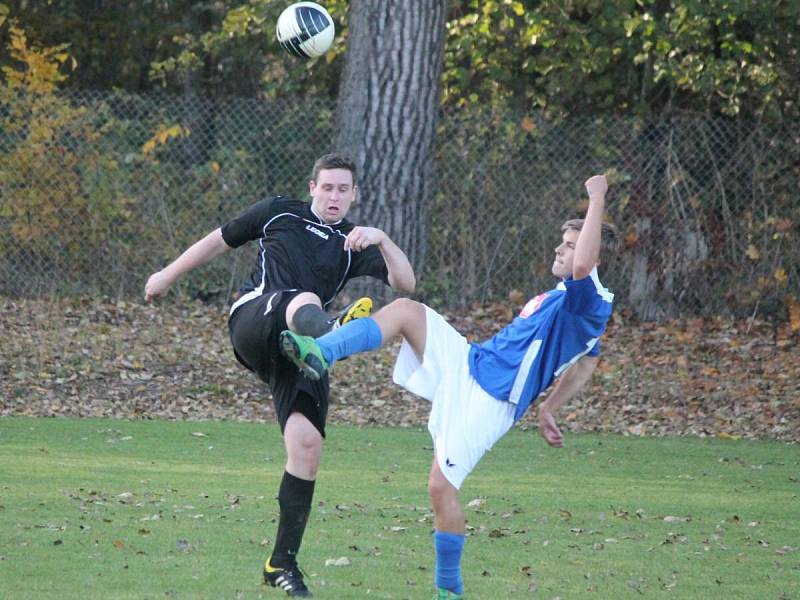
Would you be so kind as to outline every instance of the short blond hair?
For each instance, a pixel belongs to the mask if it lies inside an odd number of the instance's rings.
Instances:
[[[619,243],[616,228],[612,225],[608,223],[603,223],[601,229],[601,250],[606,251],[613,251],[617,250]],[[585,222],[585,219],[572,219],[562,223],[561,230],[562,233],[568,230],[574,230],[580,232]]]

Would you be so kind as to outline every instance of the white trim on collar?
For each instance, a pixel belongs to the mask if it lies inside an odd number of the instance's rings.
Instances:
[[[314,209],[313,210],[313,205],[309,204],[309,208],[311,213],[319,220],[319,224],[327,226],[332,226],[340,224],[343,220],[344,219],[341,219],[335,222],[330,224],[326,223],[322,217],[318,215]]]

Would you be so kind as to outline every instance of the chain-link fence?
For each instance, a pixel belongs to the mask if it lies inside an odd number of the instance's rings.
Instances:
[[[549,271],[562,220],[583,215],[583,181],[591,174],[608,171],[612,185],[607,218],[617,226],[622,243],[619,253],[603,258],[602,277],[621,305],[643,318],[658,319],[681,315],[741,315],[757,313],[784,319],[796,301],[800,272],[798,182],[800,178],[800,127],[797,123],[769,124],[691,116],[657,121],[609,117],[549,120],[539,115],[517,115],[477,109],[444,112],[439,119],[433,194],[428,203],[426,256],[423,265],[417,265],[420,297],[433,304],[450,307],[527,296],[554,283]],[[52,293],[138,297],[148,274],[171,260],[191,243],[267,193],[290,193],[304,198],[313,160],[332,147],[334,105],[321,101],[269,102],[83,92],[68,96],[20,100],[21,104],[0,107],[0,295],[33,296]],[[179,286],[187,294],[226,300],[236,292],[240,278],[252,267],[256,253],[241,249],[189,275]]]

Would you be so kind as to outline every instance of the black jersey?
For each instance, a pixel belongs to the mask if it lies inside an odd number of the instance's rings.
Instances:
[[[231,312],[245,302],[269,292],[281,290],[301,290],[315,293],[321,300],[325,309],[348,280],[360,276],[371,276],[388,283],[388,271],[382,255],[376,246],[370,246],[360,252],[344,251],[345,236],[356,226],[345,218],[329,226],[312,211],[310,203],[278,196],[259,201],[221,228],[223,240],[230,246],[236,248],[249,241],[257,240],[259,245],[256,267],[241,288],[241,296],[233,306]]]

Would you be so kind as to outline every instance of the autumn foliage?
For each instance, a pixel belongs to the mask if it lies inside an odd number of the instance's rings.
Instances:
[[[126,202],[103,184],[111,179],[117,168],[116,161],[102,152],[101,141],[113,125],[102,106],[90,110],[85,106],[75,107],[57,93],[59,84],[66,79],[65,69],[76,65],[68,53],[68,44],[46,48],[30,43],[25,31],[12,20],[9,27],[9,53],[14,63],[3,67],[3,81],[0,87],[0,127],[3,131],[5,152],[0,153],[0,186],[3,190],[0,217],[12,235],[0,239],[5,254],[23,254],[30,260],[55,261],[54,247],[66,249],[65,261],[75,264],[86,261],[91,249],[100,246],[107,240],[114,221],[125,217]]]

